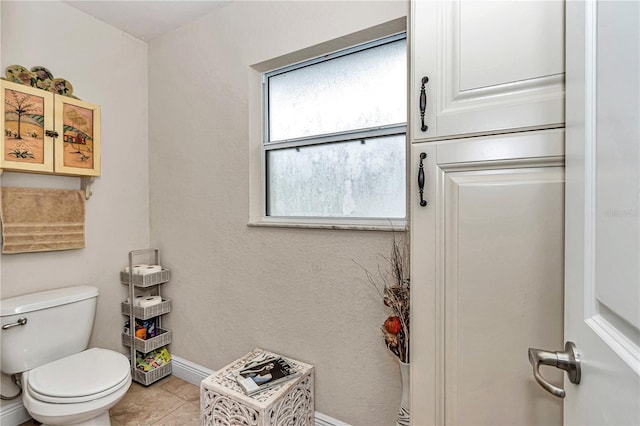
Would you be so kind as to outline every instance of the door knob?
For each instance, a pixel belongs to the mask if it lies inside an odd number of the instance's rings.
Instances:
[[[559,388],[551,384],[544,379],[539,371],[540,365],[549,365],[566,371],[568,375],[570,382],[576,384],[580,383],[581,376],[580,357],[575,344],[569,341],[565,342],[565,351],[552,352],[544,350],[529,348],[528,352],[529,360],[532,366],[534,378],[543,388],[557,397],[564,398],[566,394],[564,389]]]

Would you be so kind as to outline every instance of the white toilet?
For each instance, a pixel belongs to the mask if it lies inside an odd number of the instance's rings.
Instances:
[[[0,370],[7,375],[17,375],[21,373],[22,395],[25,408],[34,419],[46,425],[110,425],[108,410],[125,395],[131,383],[131,374],[129,360],[121,353],[98,348],[86,349],[92,332],[98,296],[97,288],[89,286],[77,286],[44,291],[0,300],[1,339]]]

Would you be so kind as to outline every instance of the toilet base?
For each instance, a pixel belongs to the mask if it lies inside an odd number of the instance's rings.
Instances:
[[[107,410],[98,416],[80,423],[74,423],[73,426],[109,426],[111,425],[109,413]],[[42,426],[51,426],[46,424],[42,424]]]

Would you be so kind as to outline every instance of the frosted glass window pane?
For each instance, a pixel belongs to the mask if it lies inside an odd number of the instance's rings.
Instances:
[[[400,40],[269,77],[268,82],[269,116],[269,141],[284,140],[406,122],[406,84],[407,78],[406,61],[406,40]]]
[[[268,173],[267,206],[269,216],[313,216],[369,218],[405,218],[406,183],[405,172],[406,139],[405,134],[368,139],[363,144],[360,140],[282,149],[267,151],[267,169]]]

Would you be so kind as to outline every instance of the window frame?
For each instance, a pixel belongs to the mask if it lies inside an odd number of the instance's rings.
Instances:
[[[409,48],[406,30],[331,53],[266,72],[261,73],[261,116],[262,120],[261,155],[261,222],[250,224],[254,226],[274,226],[316,228],[378,230],[401,230],[406,229],[409,211],[407,201],[408,193],[405,197],[405,218],[383,218],[310,216],[268,216],[268,185],[267,152],[271,150],[311,146],[336,142],[345,142],[386,136],[405,135],[405,148],[408,146],[407,122],[386,125],[360,129],[280,140],[270,141],[269,116],[269,78],[274,76],[359,52],[401,40],[407,40],[407,52]],[[407,177],[408,153],[408,147],[405,155],[405,182]]]

